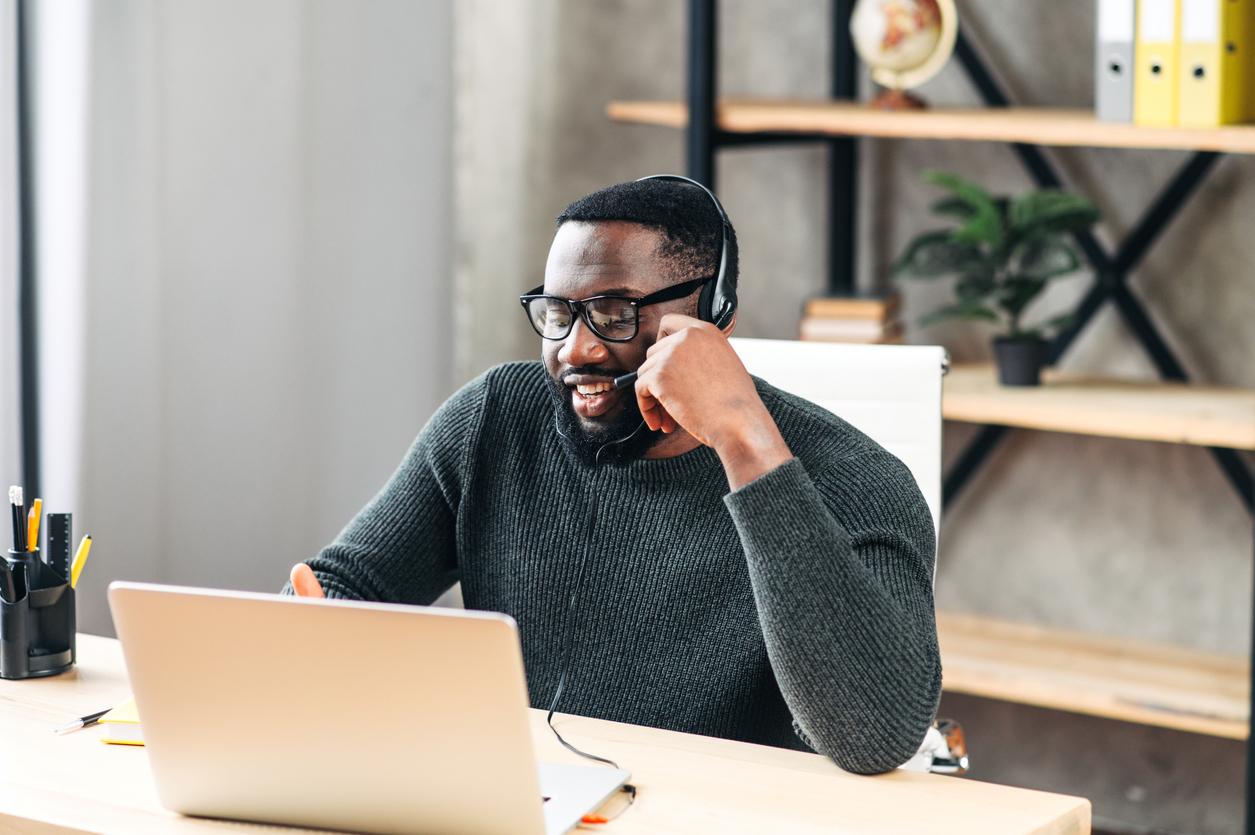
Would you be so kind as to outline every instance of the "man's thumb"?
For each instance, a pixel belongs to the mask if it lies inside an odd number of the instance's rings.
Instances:
[[[290,575],[290,579],[297,596],[316,598],[323,598],[324,594],[322,588],[313,571],[307,563],[298,563],[293,568]]]

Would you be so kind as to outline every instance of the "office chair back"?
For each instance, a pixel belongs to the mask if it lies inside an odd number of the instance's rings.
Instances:
[[[863,345],[740,338],[729,339],[748,371],[779,388],[827,408],[901,459],[914,475],[933,516],[935,530],[939,528],[941,509],[941,394],[946,352],[940,346]]]

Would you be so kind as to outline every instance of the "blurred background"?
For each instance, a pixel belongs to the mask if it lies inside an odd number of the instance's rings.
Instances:
[[[96,543],[79,589],[81,630],[112,634],[103,590],[113,578],[277,591],[294,562],[313,556],[384,483],[429,415],[456,388],[495,363],[538,356],[539,345],[515,298],[540,282],[555,217],[568,202],[600,187],[647,174],[684,171],[682,131],[609,122],[603,110],[611,99],[682,99],[685,90],[686,4],[665,0],[33,0],[30,15],[40,311],[42,493],[47,511],[69,511]],[[1242,655],[1250,650],[1252,520],[1204,448],[1018,430],[963,494],[941,526],[938,607]],[[949,695],[944,706],[969,725],[975,776],[1090,795],[1102,820],[1119,831],[1229,832],[1241,825],[1241,743]],[[1132,279],[1136,290],[1196,381],[1255,387],[1255,235],[1255,157],[1226,156]],[[717,188],[738,231],[742,259],[740,336],[795,338],[803,301],[825,292],[826,151],[804,146],[726,151],[719,156]],[[956,172],[1002,194],[1032,187],[1007,145],[861,138],[858,286],[867,291],[890,287],[889,265],[910,237],[937,224],[926,209],[939,193],[917,177],[926,166]],[[1093,0],[959,0],[961,21],[1016,102],[1087,109],[1093,105]],[[720,5],[720,92],[729,95],[824,97],[829,91],[828,0],[723,0]],[[1187,155],[1168,151],[1047,149],[1070,183],[1104,209],[1099,238],[1118,241]],[[21,482],[17,401],[15,127],[0,121],[0,481]],[[1109,309],[1067,355],[1062,367],[1153,380],[1154,369]],[[945,300],[946,285],[904,283],[906,342],[945,344],[957,362],[988,359],[988,331],[968,323],[921,329],[916,319]],[[977,94],[954,62],[917,92],[937,105],[979,105]],[[1043,306],[1065,311],[1088,288],[1088,273],[1055,284]],[[14,55],[0,52],[0,105],[10,114]],[[947,424],[946,455],[959,452],[975,427]],[[1,1],[0,38],[12,45],[14,0]]]

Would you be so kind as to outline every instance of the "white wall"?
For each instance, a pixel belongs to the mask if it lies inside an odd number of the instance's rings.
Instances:
[[[20,439],[18,279],[16,85],[16,33],[14,0],[0,0],[0,488],[7,498],[7,486],[22,482],[22,469]],[[11,536],[7,524],[3,530],[3,548],[8,550]]]
[[[76,528],[95,537],[92,561],[80,585],[80,624],[86,631],[110,631],[103,593],[109,579],[124,578],[266,590],[278,589],[292,563],[315,554],[385,481],[424,422],[451,390],[451,14],[449,2],[313,0],[283,2],[115,0],[95,7],[89,266],[90,282],[83,504]]]
[[[35,260],[37,280],[41,497],[48,512],[76,511],[80,504],[81,455],[86,337],[86,236],[88,175],[91,0],[31,3],[27,37],[31,58],[33,85],[31,99],[35,209]]]

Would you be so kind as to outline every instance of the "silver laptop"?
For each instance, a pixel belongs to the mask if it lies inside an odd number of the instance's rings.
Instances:
[[[159,799],[168,809],[191,815],[395,835],[482,833],[561,835],[618,791],[630,775],[625,770],[534,762],[521,649],[514,620],[501,614],[116,582],[109,587],[109,601],[136,700]]]

